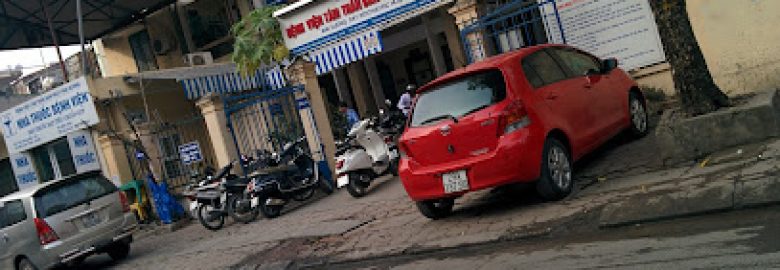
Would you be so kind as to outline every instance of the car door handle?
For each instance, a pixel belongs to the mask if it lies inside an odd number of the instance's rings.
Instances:
[[[551,93],[549,93],[546,97],[547,100],[554,100],[558,98],[558,95]]]
[[[10,240],[7,234],[4,233],[2,237],[3,241],[4,242],[6,243],[10,241]]]

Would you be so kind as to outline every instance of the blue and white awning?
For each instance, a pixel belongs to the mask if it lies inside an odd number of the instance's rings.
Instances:
[[[362,59],[370,55],[378,53],[383,50],[382,40],[379,32],[371,32],[359,35],[338,43],[313,52],[309,56],[316,64],[316,71],[318,75],[330,72],[332,70]]]
[[[206,75],[183,79],[179,79],[184,89],[186,95],[188,99],[195,99],[212,93],[217,94],[224,94],[256,89],[280,89],[286,85],[286,80],[280,67],[276,67],[265,69],[259,69],[252,74],[245,76],[234,70],[217,74]]]

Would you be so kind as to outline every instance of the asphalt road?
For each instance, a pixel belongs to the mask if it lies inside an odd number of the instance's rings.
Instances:
[[[780,206],[766,208],[751,209],[628,227],[576,233],[556,237],[477,246],[412,255],[324,266],[314,268],[338,269],[567,269],[780,269]]]

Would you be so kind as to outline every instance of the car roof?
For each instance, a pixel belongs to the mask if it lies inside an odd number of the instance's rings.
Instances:
[[[439,84],[471,74],[490,69],[494,69],[502,65],[506,62],[519,57],[523,57],[544,48],[555,47],[569,47],[568,45],[558,44],[545,44],[527,47],[490,57],[478,62],[471,64],[467,66],[448,73],[426,84],[418,89],[417,94],[422,93]]]
[[[2,197],[0,197],[0,202],[4,202],[9,201],[22,199],[31,197],[37,192],[42,189],[47,187],[70,179],[79,178],[86,178],[102,174],[100,171],[93,171],[80,174],[69,176],[65,178],[49,181],[45,183],[38,184],[32,187],[19,191],[10,194]]]

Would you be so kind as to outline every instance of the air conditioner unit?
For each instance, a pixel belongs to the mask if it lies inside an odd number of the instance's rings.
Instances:
[[[212,64],[213,62],[213,58],[210,52],[198,52],[196,53],[191,53],[186,55],[185,58],[185,62],[190,66],[196,66]]]

